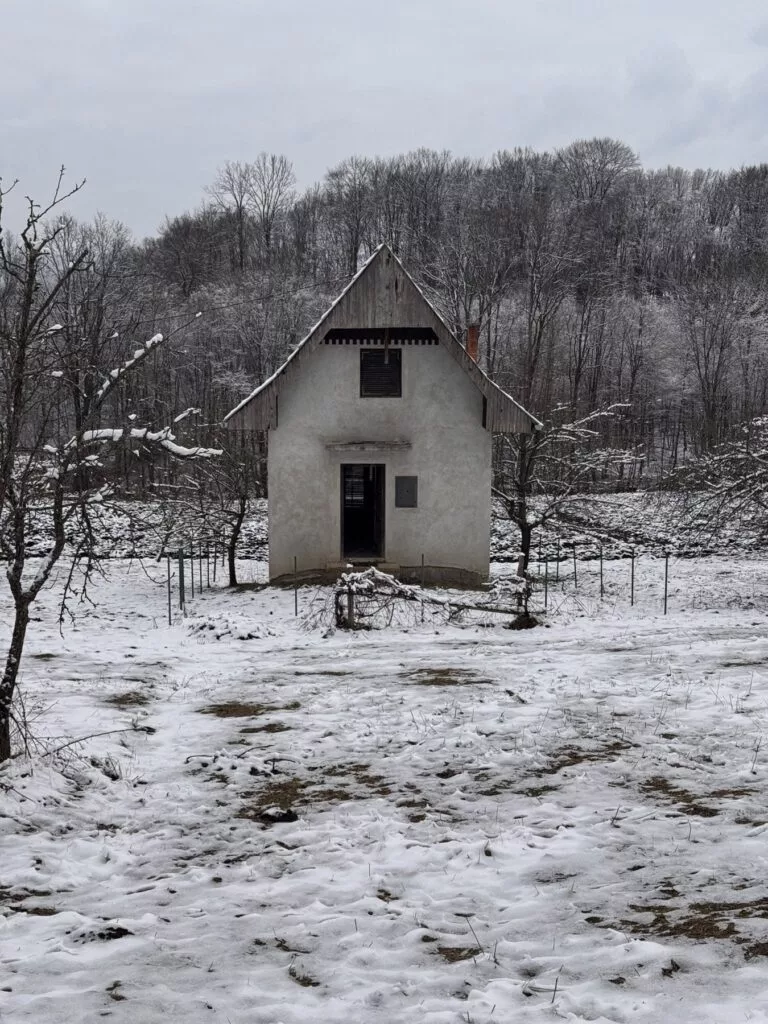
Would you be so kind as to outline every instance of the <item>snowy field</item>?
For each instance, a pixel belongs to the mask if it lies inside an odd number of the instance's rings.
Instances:
[[[760,509],[745,508],[740,515],[730,518],[718,517],[715,527],[697,494],[638,492],[583,496],[560,509],[558,515],[533,532],[532,553],[552,562],[569,560],[575,545],[579,561],[597,559],[601,550],[607,560],[628,558],[633,549],[638,556],[658,556],[670,551],[674,557],[698,557],[719,553],[730,557],[763,552],[768,542],[764,528],[765,517]],[[197,547],[196,541],[212,544],[215,537],[198,538],[199,520],[185,524],[182,511],[152,503],[108,504],[93,509],[99,552],[106,557],[141,557],[153,560],[164,545],[175,551],[180,545]],[[267,501],[262,499],[252,502],[242,528],[237,551],[244,560],[266,561],[268,544]],[[521,534],[505,513],[501,502],[492,504],[491,533],[491,554],[494,561],[517,561]],[[39,535],[33,529],[28,553],[42,555],[49,549],[51,526],[41,513]],[[533,498],[533,515],[541,512],[541,499]],[[169,538],[169,519],[176,533]]]
[[[663,559],[638,560],[635,605],[629,606],[628,562],[611,563],[600,601],[596,562],[549,588],[546,627],[517,632],[478,616],[450,622],[413,615],[387,631],[351,634],[329,631],[319,615],[328,591],[301,589],[297,619],[292,590],[205,590],[168,626],[164,575],[159,566],[114,561],[62,637],[57,630],[55,587],[36,605],[23,673],[28,717],[49,754],[17,759],[0,772],[0,1018],[4,1022],[133,1022],[248,1024],[481,1024],[555,1020],[735,1022],[768,1020],[768,747],[760,745],[768,720],[768,560],[673,559],[668,616],[662,616]],[[2,594],[0,640],[7,637],[8,604]],[[264,566],[250,561],[242,570],[257,580]]]

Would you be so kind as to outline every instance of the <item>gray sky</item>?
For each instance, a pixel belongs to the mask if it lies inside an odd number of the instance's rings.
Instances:
[[[673,164],[724,168],[768,160],[768,6],[761,0],[454,0],[228,0],[3,0],[0,9],[0,174],[37,198],[46,196],[62,162],[72,177],[87,177],[87,188],[68,206],[73,215],[87,220],[99,209],[141,235],[154,233],[164,218],[198,206],[218,166],[226,160],[251,160],[262,150],[286,154],[293,162],[301,186],[320,179],[327,168],[350,154],[386,156],[423,146],[483,157],[517,145],[549,149],[583,137],[611,135],[634,147],[645,167]],[[8,211],[17,227],[19,200]]]

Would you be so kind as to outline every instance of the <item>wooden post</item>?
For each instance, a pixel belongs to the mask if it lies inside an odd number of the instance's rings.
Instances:
[[[350,586],[347,592],[347,624],[350,629],[354,628],[355,624],[354,592]]]
[[[557,544],[557,549],[556,572],[556,580],[559,581],[560,556],[560,540],[558,537]]]
[[[578,585],[577,580],[577,564],[576,547],[574,542],[573,549],[573,555],[574,577],[574,587],[576,590]]]
[[[547,610],[548,604],[548,558],[544,563],[544,609]]]
[[[218,547],[216,539],[214,539],[213,552],[213,581],[215,585],[216,579],[217,563],[218,551]]]
[[[425,582],[425,560],[423,552],[421,558],[421,589],[423,593]],[[423,594],[422,592],[421,611],[421,622],[424,623],[424,609]]]
[[[190,571],[191,593],[191,597],[193,600],[195,595],[194,566],[194,549],[192,541],[189,541],[190,551]]]
[[[210,562],[210,546],[208,538],[206,541],[206,566],[207,588],[210,589],[211,585]]]
[[[538,545],[538,563],[539,573],[541,572],[542,552],[542,537],[541,530],[539,530]]]
[[[294,613],[297,618],[298,615],[298,587],[297,564],[297,558],[298,557],[294,556]]]
[[[669,554],[668,550],[665,554],[665,569],[664,592],[664,615],[667,615],[668,601],[668,580],[669,558]]]
[[[633,547],[631,550],[631,606],[635,605],[634,604],[634,593],[635,571],[635,550]]]
[[[600,592],[601,600],[604,596],[604,587],[603,564],[603,549],[601,543],[599,552],[600,562]]]
[[[199,592],[202,593],[203,586],[202,565],[202,543],[200,540],[198,543],[198,556],[199,578]]]
[[[168,618],[169,626],[172,625],[172,598],[171,575],[171,567],[170,556],[167,554],[167,590],[168,612]]]
[[[183,549],[181,546],[178,551],[179,577],[180,599],[180,608],[183,610],[185,606],[185,590],[184,567],[184,554]]]

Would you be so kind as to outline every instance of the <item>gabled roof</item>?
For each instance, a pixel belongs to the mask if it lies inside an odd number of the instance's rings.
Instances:
[[[390,328],[430,328],[486,399],[486,426],[490,432],[529,433],[541,428],[541,423],[491,380],[470,356],[386,244],[381,244],[324,315],[299,344],[282,366],[225,417],[224,424],[233,429],[265,430],[275,426],[278,395],[285,383],[300,366],[303,353],[314,350],[332,330]]]

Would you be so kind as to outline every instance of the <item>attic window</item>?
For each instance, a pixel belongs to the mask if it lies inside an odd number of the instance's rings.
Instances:
[[[402,373],[402,350],[386,348],[382,350],[376,349],[360,349],[360,397],[401,397],[402,391],[401,385]]]

